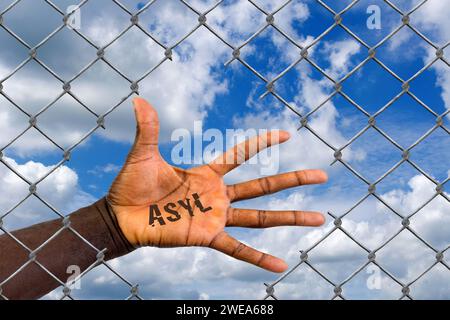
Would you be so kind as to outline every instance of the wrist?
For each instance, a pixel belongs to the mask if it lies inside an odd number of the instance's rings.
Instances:
[[[96,207],[100,212],[110,232],[112,238],[115,245],[118,256],[124,255],[133,251],[139,247],[130,241],[121,228],[117,214],[106,196],[95,203]]]

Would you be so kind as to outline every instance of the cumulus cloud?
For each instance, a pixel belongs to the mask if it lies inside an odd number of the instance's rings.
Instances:
[[[147,298],[183,298],[187,299],[216,298],[262,298],[264,291],[263,282],[272,282],[277,276],[207,249],[197,248],[169,249],[146,248],[110,262],[112,266],[132,282],[140,284],[141,294]],[[218,96],[227,92],[228,85],[215,68],[229,58],[230,50],[204,30],[199,30],[174,51],[173,63],[168,61],[140,85],[140,93],[151,100],[159,112],[164,136],[174,128],[187,127],[195,120],[205,119]],[[235,118],[235,126],[246,128],[282,128],[291,131],[293,138],[279,151],[283,156],[282,171],[312,167],[325,167],[333,159],[330,150],[305,130],[297,132],[297,117],[287,109],[264,110],[260,108],[258,114],[250,113]],[[293,267],[299,260],[299,250],[309,248],[334,227],[330,219],[323,229],[291,228],[277,228],[261,231],[232,230],[233,234],[250,245],[284,258]],[[338,283],[367,261],[366,254],[339,231],[310,253],[312,264]],[[93,70],[73,83],[73,92],[99,113],[106,111],[129,92],[128,83],[102,63],[97,63]],[[399,219],[371,198],[364,202],[360,211],[344,219],[344,228],[370,248],[375,248],[401,227]],[[433,261],[433,254],[405,230],[400,237],[377,254],[382,265],[404,281],[414,278]],[[122,71],[130,72],[130,77],[137,77],[163,57],[163,52],[153,41],[134,31],[107,50],[107,58]],[[95,124],[95,118],[69,98],[62,103],[51,107],[37,123],[64,145],[71,144]],[[4,83],[5,92],[34,114],[59,94],[61,85],[29,67]],[[215,9],[207,21],[232,43],[240,43],[264,22],[264,17],[246,1],[238,1]],[[68,167],[62,167],[46,179],[38,188],[49,202],[67,212],[93,201],[92,197],[80,188],[76,173]],[[264,203],[256,201],[245,205],[273,209],[313,209],[325,212],[331,208],[336,212],[344,212],[357,200],[349,197],[336,201],[331,195],[313,195],[302,191],[283,195]],[[144,18],[141,22],[164,42],[170,42],[187,31],[186,26],[195,25],[197,19],[170,1],[159,1],[154,22]],[[279,298],[331,298],[333,288],[307,266],[303,265],[276,287]],[[449,244],[448,203],[437,201],[423,208],[412,220],[412,228],[440,249]],[[100,44],[110,42],[128,23],[128,17],[119,11],[106,7],[96,11],[94,7],[86,8],[85,24],[82,30]],[[74,290],[75,297],[96,298],[123,298],[128,295],[127,286],[105,268],[101,267],[86,275],[80,291]],[[308,112],[326,97],[330,89],[330,83],[312,78],[311,69],[296,70],[298,94],[291,101],[303,112]],[[386,200],[409,214],[430,195],[432,188],[422,176],[412,178],[408,190],[393,190],[382,195]],[[325,42],[320,53],[330,57],[328,72],[337,77],[346,73],[353,65],[346,63],[361,49],[355,41]],[[310,120],[310,125],[335,146],[340,146],[346,141],[335,122],[339,114],[335,105],[329,101]],[[133,137],[134,121],[128,101],[109,116],[104,136],[115,141],[127,141]],[[419,297],[450,297],[445,281],[448,270],[436,266],[428,275],[415,284],[411,295]],[[2,198],[0,206],[4,212],[27,194],[27,186],[4,167],[0,173],[2,193],[10,196]],[[27,119],[1,97],[0,124],[4,129],[0,144],[5,145]],[[275,17],[291,35],[302,40],[312,39],[306,35],[297,34],[290,23],[309,18],[309,8],[302,2],[282,11]],[[52,56],[65,67],[60,71],[75,74],[78,70],[66,62],[84,58],[86,63],[96,55],[68,41],[58,45],[66,44],[67,54]],[[39,203],[26,203],[20,209],[19,221],[8,222],[10,228],[28,225],[51,216],[41,214]],[[53,167],[34,162],[19,163],[8,157],[7,162],[31,180],[36,180]],[[367,273],[363,271],[360,276],[344,287],[345,294],[355,292],[354,297],[370,297],[374,291],[366,291]],[[38,141],[38,135],[24,140],[14,148],[22,155],[40,150],[49,151],[48,142]],[[382,274],[382,293],[376,291],[375,297],[400,297],[400,287]],[[257,176],[257,172],[244,167],[230,176],[229,181]],[[0,59],[0,77],[13,69],[11,61]],[[348,149],[350,159],[364,159],[364,151]],[[110,172],[115,166],[93,168],[94,175]],[[271,10],[284,1],[264,1],[263,5]],[[283,39],[274,35],[271,40],[279,49],[283,49]],[[195,6],[206,8],[214,1],[191,1]],[[291,62],[299,54],[288,50],[286,54]],[[179,19],[168,24],[162,23],[174,15]],[[448,79],[442,70],[442,88]],[[54,291],[48,298],[59,297]],[[71,111],[68,118],[62,109]]]
[[[58,209],[63,214],[67,214],[79,208],[92,203],[95,199],[88,193],[82,190],[78,181],[78,176],[76,172],[67,166],[61,166],[40,183],[37,186],[37,193],[50,204]],[[32,195],[22,204],[8,215],[4,220],[6,228],[10,231],[44,221],[58,218],[59,217]],[[28,195],[28,185],[14,173],[4,165],[0,164],[0,192],[2,196],[0,200],[0,204],[1,216],[9,210]],[[2,159],[14,170],[33,183],[37,181],[55,168],[53,166],[47,166],[41,163],[30,161],[23,163],[19,163],[7,156]]]
[[[434,0],[430,0],[425,2],[422,6],[411,15],[411,24],[421,32],[437,46],[442,47],[447,44],[450,38],[450,22],[448,18],[450,14],[450,8],[442,1]],[[437,78],[436,85],[442,88],[441,96],[447,109],[450,109],[450,94],[449,90],[450,84],[450,77],[448,71],[448,65],[442,62],[438,61],[431,68],[436,74]],[[421,55],[423,58],[424,65],[435,59],[436,50],[420,38],[420,45],[422,50],[403,52],[403,55]],[[417,39],[413,39],[413,32],[401,32],[393,37],[390,43],[390,49],[399,54],[398,48],[402,45],[409,44]],[[400,5],[406,8],[412,8],[410,1],[400,1]],[[444,56],[448,57],[448,50],[444,50]]]
[[[162,125],[161,139],[166,142],[172,130],[180,127],[192,130],[194,121],[205,119],[209,110],[218,96],[227,92],[228,84],[217,70],[231,55],[231,50],[204,28],[200,28],[173,51],[173,61],[167,61],[140,83],[140,94],[149,99],[158,111]],[[72,90],[79,99],[95,112],[101,114],[117,104],[130,92],[129,83],[101,61],[97,61],[86,73],[72,83]],[[132,28],[106,50],[106,58],[130,79],[135,80],[140,77],[164,58],[164,50],[137,28]],[[62,84],[32,61],[11,78],[4,82],[4,92],[31,114],[36,113],[62,93]],[[38,118],[38,125],[61,146],[66,147],[76,142],[89,130],[96,126],[96,117],[70,97],[65,96]],[[159,1],[154,4],[149,12],[142,14],[140,24],[148,29],[154,37],[168,46],[173,44],[180,39],[197,24],[196,16],[177,1]],[[208,23],[224,38],[236,45],[245,39],[264,23],[264,15],[247,2],[237,1],[219,7],[208,16]],[[44,47],[41,59],[50,59],[49,65],[59,74],[74,75],[89,62],[95,59],[95,50],[86,46],[81,39],[73,38],[68,31],[64,36],[54,38]],[[100,46],[108,43],[118,35],[128,24],[127,16],[113,3],[101,7],[99,4],[88,4],[82,10],[82,27],[80,31]],[[134,128],[134,120],[129,99],[105,119],[108,130],[100,132],[102,136],[115,141],[132,141]],[[32,131],[24,141],[19,141],[11,147],[21,155],[38,151],[52,151],[51,145]],[[0,118],[11,133],[4,136],[0,142],[4,144],[18,132],[8,128],[22,127],[24,120],[20,112],[9,112],[15,108],[4,99],[1,104],[9,107],[1,112]],[[280,24],[290,29],[293,19],[304,19],[308,13],[306,5],[295,4],[291,9],[280,12]],[[16,22],[16,16],[11,14],[5,20],[5,24],[14,26],[19,33],[27,33],[28,29]],[[0,61],[0,75],[5,76],[16,66],[7,59]],[[206,8],[214,3],[198,3],[194,1],[192,5]],[[48,14],[42,6],[35,4],[37,13]],[[56,48],[64,48],[65,55],[55,55]],[[267,1],[266,5],[280,5],[282,1],[275,3]]]
[[[121,167],[115,164],[111,163],[107,163],[107,164],[101,166],[97,166],[94,168],[87,171],[90,174],[92,174],[98,177],[102,177],[105,174],[112,174],[112,173],[116,174],[119,172]]]
[[[333,152],[316,137],[305,129],[298,131],[299,124],[298,115],[286,108],[275,110],[259,110],[258,113],[249,112],[243,116],[235,116],[234,125],[240,128],[254,128],[259,129],[264,128],[288,130],[291,134],[291,139],[279,147],[279,166],[282,171],[310,168],[326,168],[333,160]],[[296,90],[298,94],[293,98],[292,105],[299,106],[304,114],[312,110],[325,101],[332,92],[330,82],[326,79],[314,79],[311,73],[311,69],[307,66],[303,65],[296,68]],[[321,49],[326,57],[329,64],[326,72],[337,78],[347,73],[353,64],[351,57],[358,53],[361,46],[353,40],[326,42]],[[337,120],[339,113],[332,101],[328,101],[309,118],[309,124],[317,134],[336,147],[344,145],[346,140],[338,127]],[[230,181],[234,181],[236,177],[241,179],[256,176],[258,169],[254,166],[255,170],[249,171],[249,165],[244,165],[229,176]],[[349,160],[360,160],[364,158],[364,150],[354,150],[350,147],[346,151],[346,155]],[[249,99],[250,107],[254,107],[256,102]]]
[[[442,47],[444,45],[450,40],[450,22],[448,18],[450,14],[450,8],[443,3],[445,2],[433,0],[426,3],[414,14],[414,18],[419,30],[423,30],[427,35],[431,36],[431,40],[435,42],[435,44]],[[432,66],[432,69],[436,72],[437,78],[436,84],[442,88],[441,96],[447,109],[450,109],[450,78],[447,65],[439,61]],[[435,50],[427,44],[424,44],[424,48],[428,54],[424,56],[424,63],[431,61],[431,59],[435,57]],[[444,50],[444,55],[448,58],[448,50]]]
[[[165,133],[179,127],[187,126],[189,129],[194,120],[202,120],[206,115],[206,111],[213,103],[217,95],[226,92],[227,84],[212,71],[226,51],[214,38],[205,32],[199,31],[174,52],[173,62],[167,62],[146,80],[141,84],[140,93],[151,101],[158,110]],[[97,62],[90,70],[73,83],[72,90],[81,100],[98,113],[104,112],[115,105],[130,92],[130,84],[119,76],[103,62]],[[75,142],[91,128],[95,126],[95,117],[91,115],[72,98],[65,98],[51,108],[38,118],[38,125],[44,126],[49,136],[58,138],[61,145],[67,146]],[[107,58],[127,74],[129,70],[134,71],[134,79],[141,76],[150,68],[164,57],[164,51],[140,31],[130,31],[107,51]],[[43,108],[50,101],[49,97],[55,97],[62,92],[61,85],[48,77],[41,77],[45,71],[30,67],[22,70],[4,84],[4,90],[20,105],[38,105]],[[105,137],[118,141],[130,141],[133,137],[134,121],[129,100],[107,118],[108,130],[102,133]],[[85,18],[85,27],[81,30],[98,44],[120,33],[121,28],[109,14],[108,10],[100,11],[100,17]],[[38,140],[36,144],[17,144],[13,146],[17,149],[26,149],[32,146],[33,151],[38,148],[48,149],[49,145]],[[77,59],[77,52],[84,49],[73,42],[66,59]],[[8,121],[16,124],[16,114],[10,114]],[[179,21],[175,26],[183,26],[185,33],[187,24]],[[174,14],[174,12],[163,8],[161,13]],[[71,115],[70,119],[66,118],[68,109]],[[33,88],[32,94],[23,94]],[[162,137],[171,136],[162,133]],[[163,14],[160,19],[167,19]],[[34,137],[28,137],[29,142]]]
[[[112,267],[134,283],[139,283],[141,295],[151,299],[184,298],[199,299],[206,296],[212,299],[225,298],[230,299],[258,299],[264,296],[264,284],[276,280],[275,275],[206,248],[180,248],[172,249],[144,248],[124,257],[111,261]],[[300,250],[306,250],[313,246],[335,226],[330,219],[324,228],[316,229],[284,227],[246,232],[230,230],[239,238],[249,245],[284,258],[292,268],[300,261]],[[367,253],[338,230],[308,253],[310,263],[337,285],[367,262]],[[400,235],[377,253],[377,260],[383,268],[405,284],[412,281],[433,264],[435,253],[423,245],[408,231],[403,231]],[[401,228],[401,221],[389,212],[390,219],[381,219],[382,214],[387,214],[374,199],[369,199],[362,204],[363,208],[358,214],[345,217],[343,226],[348,232],[370,249],[374,250]],[[284,299],[328,299],[332,297],[334,288],[310,268],[303,264],[274,288],[277,297]],[[361,271],[356,278],[343,286],[343,296],[349,298],[400,298],[402,288],[375,266]],[[90,273],[82,282],[82,289],[73,291],[77,297],[98,298],[107,290],[112,298],[124,298],[127,294],[127,287],[113,274],[101,268]],[[267,209],[299,209],[312,207],[324,210],[332,205],[337,211],[344,212],[356,199],[340,201],[313,196],[297,191],[285,198],[275,198],[265,204]],[[437,228],[432,224],[412,223],[412,228],[429,241],[440,240],[438,250],[444,249],[443,244],[450,244],[450,223],[445,223],[448,203],[424,207],[418,214],[443,226],[441,235],[433,233]],[[437,264],[429,273],[411,286],[411,296],[419,298],[449,299],[450,292],[443,279],[449,279],[448,269]],[[381,196],[389,200],[407,204],[412,209],[415,205],[409,205],[408,197],[413,197],[416,205],[427,201],[429,183],[422,176],[415,176],[410,181],[410,191],[395,190]],[[367,283],[374,274],[379,278],[380,286],[372,289]],[[61,292],[57,290],[53,294],[54,298]],[[434,288],[432,292],[427,289],[430,285]],[[440,238],[444,233],[447,239]]]

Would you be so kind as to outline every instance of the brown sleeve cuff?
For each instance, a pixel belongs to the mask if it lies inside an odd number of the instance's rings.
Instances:
[[[111,250],[110,254],[117,256],[120,256],[131,252],[136,249],[131,245],[122,232],[119,225],[113,210],[108,202],[105,197],[92,204],[98,211],[105,224],[109,231],[112,242],[115,248]]]

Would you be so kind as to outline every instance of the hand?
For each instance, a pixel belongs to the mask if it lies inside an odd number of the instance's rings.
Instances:
[[[136,247],[145,246],[170,247],[187,246],[200,246],[213,248],[231,256],[274,272],[284,272],[288,266],[283,260],[256,250],[243,244],[229,235],[223,228],[228,227],[238,227],[261,228],[280,226],[321,226],[324,222],[324,216],[318,212],[295,211],[268,211],[232,208],[229,203],[241,200],[262,196],[300,185],[323,183],[327,181],[327,174],[320,170],[308,170],[286,173],[228,186],[223,183],[223,176],[239,165],[238,161],[223,161],[237,154],[243,154],[246,160],[252,157],[257,151],[248,147],[262,141],[269,147],[274,144],[283,142],[289,139],[289,133],[284,131],[270,132],[265,135],[252,138],[236,146],[209,164],[185,170],[170,165],[161,156],[158,147],[159,122],[157,112],[143,99],[135,98],[133,102],[137,124],[136,139],[123,167],[110,188],[107,198],[117,218],[121,230],[130,243]]]

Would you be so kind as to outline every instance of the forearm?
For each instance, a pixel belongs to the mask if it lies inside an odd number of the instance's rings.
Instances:
[[[31,250],[35,250],[56,233],[60,231],[58,235],[36,252],[36,261],[43,266],[61,281],[65,283],[71,274],[67,274],[67,268],[73,265],[78,267],[82,272],[97,261],[97,251],[86,243],[70,229],[74,230],[78,233],[98,250],[106,249],[105,260],[112,259],[123,255],[133,250],[122,234],[115,219],[114,214],[110,211],[104,197],[90,206],[77,210],[69,216],[70,222],[70,228],[64,228],[62,219],[55,220],[32,226],[28,228],[12,232],[15,237]],[[36,262],[29,262],[21,271],[2,285],[2,294],[9,299],[34,299],[39,298],[58,287],[60,283],[45,271]],[[0,284],[10,277],[14,272],[26,264],[30,259],[30,254],[27,250],[8,235],[4,234],[0,238]]]

